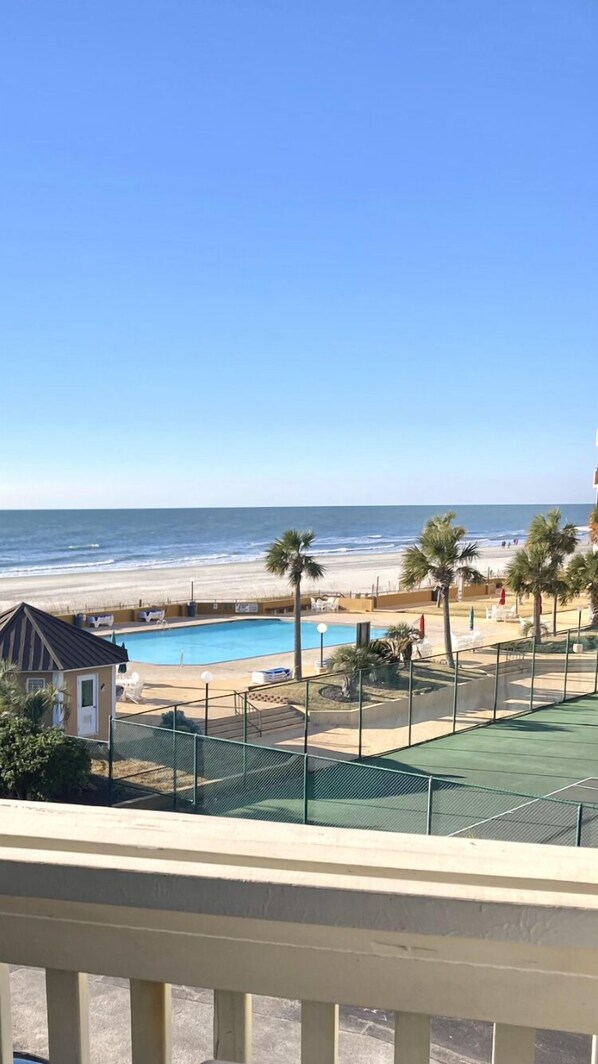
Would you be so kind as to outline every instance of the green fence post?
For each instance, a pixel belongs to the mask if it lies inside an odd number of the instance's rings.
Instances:
[[[363,670],[359,670],[359,697],[358,720],[358,760],[362,759],[363,720]]]
[[[413,694],[413,660],[411,658],[409,664],[409,678],[408,701],[408,747],[411,747],[412,727]]]
[[[583,810],[583,805],[581,802],[578,807],[577,815],[576,832],[576,841],[575,843],[576,847],[580,847],[582,844],[581,840],[582,838]]]
[[[529,707],[529,711],[532,712],[534,703],[533,702],[534,691],[535,671],[536,645],[536,638],[534,634],[532,637],[532,650],[531,673],[530,692]]]
[[[565,659],[564,680],[563,701],[565,701],[567,696],[567,688],[568,672],[569,660],[570,638],[570,632],[567,630]]]
[[[177,708],[175,705],[173,713],[172,745],[173,753],[173,809],[176,810],[177,804],[177,778],[176,755],[176,718]]]
[[[195,733],[193,737],[194,741],[193,750],[193,809],[194,813],[197,813],[198,783],[197,779],[198,771],[198,753],[197,749],[198,741],[198,735]]]
[[[432,811],[433,791],[434,777],[430,776],[428,779],[427,806],[426,823],[426,835],[432,835]]]
[[[304,754],[303,777],[303,823],[308,824],[308,756]]]
[[[598,645],[597,643],[596,654],[595,677],[594,690],[594,694],[598,693]]]
[[[501,645],[499,641],[496,650],[496,667],[494,688],[493,707],[493,721],[496,721],[497,717],[499,686],[500,664],[500,651]]]
[[[459,652],[457,651],[455,655],[454,678],[453,703],[452,731],[454,735],[456,731],[458,696],[458,685],[459,663]]]
[[[304,727],[304,754],[307,754],[308,748],[309,720],[309,681],[308,678],[305,682],[306,686],[305,697],[305,703],[304,712],[305,716]]]
[[[243,713],[243,744],[247,743],[248,731],[248,693],[249,692],[245,691],[243,697],[244,704]]]
[[[110,807],[113,802],[113,754],[114,732],[114,719],[111,715],[109,722],[109,753],[108,776],[108,803]],[[598,654],[597,656],[597,676],[598,674]]]

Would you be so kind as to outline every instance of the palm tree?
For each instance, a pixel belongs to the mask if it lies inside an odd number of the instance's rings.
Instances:
[[[545,549],[553,564],[556,571],[555,588],[553,592],[553,614],[552,623],[553,635],[557,630],[557,604],[562,595],[563,578],[559,575],[566,557],[574,552],[578,541],[577,527],[572,523],[562,524],[562,515],[560,509],[556,508],[545,514],[539,514],[535,516],[530,525],[527,540],[527,545],[536,545]]]
[[[19,669],[12,662],[0,661],[0,712],[9,712],[15,715],[25,717],[35,724],[41,724],[44,719],[52,721],[53,709],[62,690],[51,684],[47,684],[38,690],[27,692],[22,683]]]
[[[589,516],[589,529],[590,539],[593,544],[598,545],[598,505],[593,508]]]
[[[456,515],[453,511],[430,518],[426,522],[417,544],[410,547],[405,551],[402,568],[402,582],[405,589],[410,590],[417,588],[427,579],[431,578],[435,584],[443,607],[445,653],[449,666],[454,668],[450,622],[449,596],[451,587],[458,579],[465,584],[477,584],[483,582],[482,574],[471,564],[479,558],[479,550],[476,542],[464,542],[467,533],[465,528],[454,524]]]
[[[383,660],[388,663],[407,663],[412,659],[413,648],[421,639],[419,629],[404,621],[388,628],[382,638],[374,640],[370,643],[370,647]]]
[[[0,712],[8,712],[19,713],[20,704],[24,693],[19,680],[20,673],[16,665],[3,659],[0,663]]]
[[[591,627],[598,628],[598,554],[591,551],[585,553],[579,553],[571,560],[567,569],[567,577],[571,591],[577,594],[585,592],[588,596],[591,616],[590,621]]]
[[[508,585],[516,595],[531,595],[533,599],[533,618],[532,633],[537,641],[541,640],[542,633],[541,629],[542,595],[555,595],[564,600],[568,589],[567,583],[559,572],[548,549],[536,542],[518,550],[506,570],[506,580]]]
[[[342,678],[341,689],[342,696],[347,699],[351,699],[355,693],[360,671],[370,669],[380,664],[381,659],[372,644],[361,646],[342,646],[335,651],[331,659],[331,663],[333,671],[345,673]]]
[[[265,566],[268,572],[281,577],[287,577],[294,594],[294,679],[302,679],[301,632],[301,583],[303,578],[318,580],[324,575],[325,569],[309,552],[315,538],[315,533],[309,530],[303,531],[289,529],[284,532],[282,536],[271,544],[266,553]]]

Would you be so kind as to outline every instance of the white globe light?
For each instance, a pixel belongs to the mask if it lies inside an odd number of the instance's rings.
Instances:
[[[317,630],[320,635],[324,635],[327,631],[328,627],[325,623],[321,623],[317,625]]]
[[[200,678],[204,683],[208,684],[213,680],[213,675],[210,671],[206,670],[200,674]]]

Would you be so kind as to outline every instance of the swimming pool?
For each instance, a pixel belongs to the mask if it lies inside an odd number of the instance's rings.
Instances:
[[[293,652],[293,622],[273,618],[212,623],[199,625],[152,629],[123,635],[122,638],[132,660],[152,664],[179,664],[183,654],[183,664],[198,665]],[[325,654],[332,646],[355,642],[355,625],[330,624],[324,638]],[[320,636],[317,630],[317,622],[302,621],[302,650],[311,651],[320,648]],[[380,635],[383,629],[372,629],[372,636]]]

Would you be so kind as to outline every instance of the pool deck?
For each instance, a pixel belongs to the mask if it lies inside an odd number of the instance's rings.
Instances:
[[[212,674],[210,689],[213,694],[219,691],[246,691],[251,685],[251,672],[277,666],[293,667],[293,653],[279,654],[199,665],[157,665],[131,660],[129,671],[137,670],[144,680],[143,703],[119,702],[116,709],[119,715],[136,714],[142,709],[158,708],[170,704],[196,701],[202,698],[206,688],[200,674],[207,670]],[[303,613],[303,620],[331,625],[346,625],[351,633],[348,641],[352,641],[356,623],[367,620],[375,627],[385,627],[406,622],[416,626],[421,615],[421,608],[413,612],[383,610],[365,613]],[[484,620],[483,613],[488,599],[473,602],[479,616],[476,620],[476,627],[481,631],[484,642],[489,643],[517,637],[519,630],[518,624]],[[434,608],[425,612],[426,634],[431,641],[434,654],[443,651],[442,612]],[[452,605],[452,631],[458,635],[468,632],[470,603]],[[349,756],[354,744],[354,735],[347,736],[345,742],[340,729],[336,729],[336,739],[330,742],[322,735],[323,750],[335,749],[339,754]],[[319,650],[304,650],[303,659],[303,678],[316,675],[316,667],[319,661]],[[172,621],[172,628],[215,623],[213,618],[202,617],[194,621],[184,620]],[[145,631],[147,626],[143,623],[115,628],[117,638],[129,632]],[[277,735],[277,742],[290,742],[293,746],[298,740],[298,734]],[[248,620],[246,616],[241,617],[234,615],[229,620]]]

